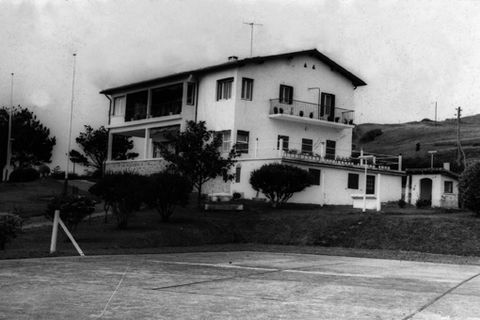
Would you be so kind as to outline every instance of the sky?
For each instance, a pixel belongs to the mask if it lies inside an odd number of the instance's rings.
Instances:
[[[438,119],[453,118],[456,107],[461,106],[465,115],[480,114],[480,0],[400,0],[256,0],[57,0],[38,0],[32,1],[0,0],[0,106],[10,105],[11,73],[14,72],[13,104],[29,107],[57,138],[52,164],[63,166],[68,140],[68,126],[72,95],[73,53],[77,53],[73,106],[72,143],[85,124],[97,127],[107,123],[108,100],[97,92],[106,88],[224,62],[228,56],[248,57],[250,49],[250,27],[243,22],[263,24],[254,29],[253,55],[257,56],[316,48],[323,53],[367,82],[368,86],[356,88],[355,95],[356,122],[397,123],[435,117],[435,101],[438,106]]]

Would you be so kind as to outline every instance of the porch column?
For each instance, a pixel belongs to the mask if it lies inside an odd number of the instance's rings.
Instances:
[[[149,154],[150,148],[149,149],[150,139],[150,131],[147,127],[145,130],[145,134],[144,151],[144,159],[148,159],[149,158]]]
[[[398,159],[398,171],[402,171],[402,154],[399,154]]]
[[[376,210],[379,211],[381,210],[381,178],[381,174],[377,174],[377,193],[376,202],[377,207]]]
[[[320,155],[322,159],[325,158],[325,142],[321,142],[320,145]]]
[[[113,139],[113,135],[109,130],[108,135],[107,153],[107,161],[111,161],[112,159],[112,153]]]
[[[410,192],[411,176],[409,175],[408,174],[406,178],[405,193],[405,201],[406,203],[410,203]]]

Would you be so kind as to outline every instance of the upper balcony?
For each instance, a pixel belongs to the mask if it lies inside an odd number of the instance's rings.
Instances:
[[[271,99],[269,117],[273,119],[277,119],[316,125],[320,125],[338,129],[353,128],[354,111],[342,108],[334,107],[327,107],[312,103],[295,100],[286,101],[282,101],[279,99]]]

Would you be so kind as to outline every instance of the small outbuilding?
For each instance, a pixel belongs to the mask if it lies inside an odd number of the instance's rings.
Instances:
[[[425,201],[428,206],[429,203],[432,207],[453,208],[459,208],[459,199],[458,174],[448,170],[448,166],[445,168],[422,168],[406,169],[405,202],[415,205],[419,200]]]

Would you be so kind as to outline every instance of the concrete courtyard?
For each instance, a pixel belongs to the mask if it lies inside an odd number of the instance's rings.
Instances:
[[[204,253],[164,254],[128,256],[103,256],[14,260],[0,261],[0,319],[193,319],[480,319],[480,266],[473,266],[317,255],[250,252],[210,252]]]

